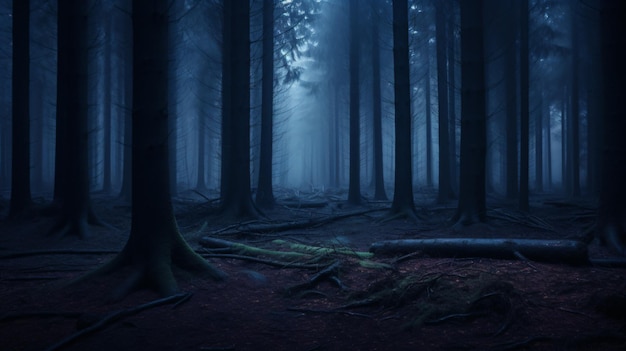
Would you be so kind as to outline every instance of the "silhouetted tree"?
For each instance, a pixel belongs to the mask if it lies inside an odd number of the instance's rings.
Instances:
[[[458,208],[454,219],[458,225],[466,225],[486,220],[485,186],[486,138],[486,116],[483,23],[483,0],[465,0],[460,2],[461,16],[461,69],[462,75],[461,100],[461,149],[460,188]]]
[[[31,205],[30,173],[30,111],[29,107],[30,65],[30,32],[29,28],[30,18],[30,0],[13,0],[13,51],[12,66],[13,70],[12,87],[12,159],[11,194],[9,218],[18,218],[24,216]]]
[[[360,120],[359,68],[360,56],[359,51],[360,46],[359,17],[359,9],[358,0],[350,0],[349,7],[349,19],[350,23],[349,34],[350,36],[349,43],[350,97],[350,141],[349,145],[350,149],[348,204],[357,205],[361,203],[360,178]]]
[[[224,1],[223,56],[222,97],[223,101],[222,140],[222,195],[222,208],[223,212],[236,217],[257,216],[258,212],[252,201],[250,182],[250,32],[250,9],[248,0],[237,0],[235,1]]]
[[[380,42],[379,23],[380,19],[379,12],[379,1],[373,0],[371,4],[372,22],[371,26],[372,44],[371,52],[372,58],[372,81],[373,125],[373,142],[374,164],[374,185],[375,189],[374,200],[387,200],[385,189],[383,170],[383,153],[382,132],[381,81],[380,46]]]
[[[442,203],[451,198],[450,169],[449,121],[448,108],[448,84],[453,84],[448,82],[448,73],[446,49],[447,49],[446,18],[447,2],[436,2],[436,42],[437,66],[438,115],[439,170],[438,187],[438,202]],[[454,65],[451,61],[449,65]]]
[[[623,99],[626,94],[624,83],[626,79],[626,72],[624,64],[626,60],[626,37],[617,33],[626,33],[626,22],[623,17],[626,12],[626,3],[620,0],[608,0],[601,3],[601,56],[603,83],[603,122],[604,126],[602,152],[602,177],[599,212],[598,210],[597,234],[602,241],[612,249],[622,255],[626,255],[626,203],[626,147],[626,121],[623,110]]]
[[[529,27],[528,0],[521,0],[520,3],[520,162],[519,207],[521,211],[529,211],[529,50],[528,33]]]
[[[505,106],[506,152],[506,197],[509,199],[514,199],[518,197],[519,184],[518,135],[518,109],[517,84],[518,80],[517,75],[518,60],[516,43],[518,30],[518,16],[516,11],[510,11],[506,31],[505,72]]]
[[[174,268],[210,276],[216,279],[223,279],[226,275],[212,266],[188,246],[178,230],[172,207],[170,192],[168,153],[169,116],[168,111],[168,46],[169,0],[133,0],[132,18],[133,22],[133,155],[132,220],[130,236],[124,248],[114,259],[85,278],[107,274],[125,268],[130,270],[125,272],[126,280],[115,293],[115,297],[120,298],[136,289],[145,288],[152,289],[163,295],[171,295],[177,291],[177,284],[174,275]]]
[[[53,227],[52,232],[58,232],[62,235],[70,234],[84,238],[87,234],[87,223],[98,223],[90,207],[89,188],[88,163],[88,129],[87,125],[88,111],[88,22],[89,16],[87,2],[80,0],[67,0],[58,3],[58,56],[57,117],[57,129],[63,129],[57,135],[57,152],[56,157],[60,158],[56,165],[64,168],[54,175],[62,178],[54,180],[60,184],[60,188],[55,187],[55,198],[60,201],[61,209],[61,217],[57,224]]]
[[[570,118],[570,122],[571,130],[570,134],[571,138],[571,149],[568,150],[571,154],[569,158],[571,161],[571,172],[572,196],[577,197],[581,196],[580,181],[580,164],[579,160],[580,156],[580,104],[579,63],[580,58],[579,47],[579,40],[580,40],[577,15],[576,2],[571,2],[571,39],[572,44],[571,67],[571,95],[570,99],[571,103]]]
[[[393,0],[393,43],[395,114],[395,163],[394,194],[391,211],[395,215],[405,215],[416,219],[412,186],[411,124],[410,95],[410,79],[408,27],[408,5],[407,0]]]
[[[274,203],[273,188],[272,184],[273,178],[272,164],[273,160],[273,129],[274,71],[274,0],[263,0],[263,34],[262,43],[263,47],[262,68],[262,96],[261,119],[261,143],[258,185],[256,197],[256,204],[260,207],[272,207]]]

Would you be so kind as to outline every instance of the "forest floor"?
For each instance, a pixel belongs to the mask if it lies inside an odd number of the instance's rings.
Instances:
[[[0,222],[0,350],[451,350],[626,350],[626,268],[534,262],[525,259],[507,260],[478,257],[431,257],[418,253],[395,257],[364,254],[373,242],[390,239],[465,237],[567,239],[579,238],[593,224],[594,206],[580,201],[568,202],[546,196],[533,199],[530,216],[514,210],[515,204],[496,199],[489,199],[489,222],[455,230],[447,220],[453,215],[455,204],[434,205],[434,193],[425,191],[417,198],[419,222],[403,219],[383,222],[389,202],[366,202],[363,207],[351,208],[342,205],[343,194],[300,194],[281,191],[277,208],[266,212],[267,219],[237,223],[218,217],[213,203],[192,192],[180,195],[174,201],[179,228],[192,247],[230,276],[223,282],[178,276],[182,294],[165,301],[151,291],[138,291],[117,302],[109,298],[122,277],[116,275],[69,287],[64,284],[104,263],[123,247],[130,229],[130,206],[111,197],[93,196],[95,213],[119,230],[91,226],[91,237],[84,240],[45,236],[55,219],[41,215],[20,223]],[[256,250],[207,249],[199,244],[207,236],[263,249],[292,252],[296,256]],[[610,254],[593,242],[589,256],[605,258]],[[0,214],[6,212],[7,200],[0,201]]]

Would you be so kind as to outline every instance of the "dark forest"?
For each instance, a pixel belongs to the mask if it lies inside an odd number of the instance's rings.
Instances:
[[[617,0],[0,0],[0,339],[5,350],[541,350],[622,350],[626,348],[626,117],[622,99],[626,97],[626,2]]]

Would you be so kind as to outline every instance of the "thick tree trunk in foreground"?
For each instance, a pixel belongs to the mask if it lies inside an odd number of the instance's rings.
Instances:
[[[601,33],[603,81],[603,124],[604,128],[603,139],[603,157],[601,190],[598,217],[597,234],[604,243],[616,252],[626,255],[626,194],[626,137],[626,121],[623,110],[623,99],[626,93],[624,86],[626,75],[624,63],[626,59],[626,37],[615,33],[626,33],[626,27],[623,15],[626,11],[626,3],[620,0],[610,0],[604,2],[601,12]]]
[[[262,100],[261,123],[261,136],[259,174],[256,201],[257,206],[268,208],[274,206],[273,185],[272,187],[273,169],[272,165],[273,159],[273,105],[274,93],[273,95],[274,83],[274,0],[264,0],[263,5],[263,47],[262,70]]]
[[[360,180],[360,113],[359,109],[360,105],[359,82],[359,60],[360,62],[359,51],[360,43],[359,38],[360,36],[358,22],[358,0],[350,0],[349,11],[350,24],[349,55],[350,85],[350,147],[348,204],[357,205],[361,203]]]
[[[11,194],[9,218],[18,218],[24,216],[30,207],[31,201],[30,176],[30,112],[29,108],[30,64],[30,52],[29,48],[30,42],[29,28],[30,8],[29,1],[13,0],[13,55],[12,60],[13,64],[12,91],[12,161]]]
[[[412,184],[411,132],[410,87],[409,47],[408,32],[408,5],[407,0],[393,0],[393,45],[394,67],[395,121],[395,163],[394,194],[391,211],[395,214],[402,214],[415,218],[415,211]]]
[[[461,9],[461,59],[462,81],[462,108],[460,190],[458,208],[454,220],[461,226],[486,221],[485,185],[486,139],[486,111],[484,65],[483,24],[483,0],[465,0],[460,3]]]
[[[104,274],[127,267],[131,270],[126,281],[115,294],[118,299],[139,288],[153,289],[163,295],[172,295],[178,290],[173,271],[174,267],[193,272],[207,274],[217,279],[221,279],[226,275],[214,268],[187,245],[178,230],[171,203],[168,155],[168,54],[168,0],[133,0],[133,7],[133,153],[132,222],[130,236],[122,252],[110,262],[92,274]]]

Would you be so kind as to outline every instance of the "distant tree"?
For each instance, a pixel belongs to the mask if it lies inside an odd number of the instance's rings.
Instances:
[[[30,101],[29,97],[30,75],[30,32],[29,28],[30,18],[30,1],[18,0],[13,0],[13,59],[12,67],[13,71],[12,82],[12,157],[11,196],[9,214],[9,218],[18,218],[24,216],[31,205],[30,173],[30,112],[29,107]]]
[[[177,284],[174,275],[174,268],[209,276],[215,279],[223,279],[226,275],[214,267],[190,248],[179,233],[174,215],[169,188],[168,137],[169,130],[168,99],[168,46],[169,0],[133,0],[132,18],[133,22],[133,158],[132,219],[131,230],[127,243],[121,252],[111,261],[85,277],[88,278],[107,274],[127,268],[125,272],[126,280],[115,293],[115,298],[121,298],[134,290],[142,288],[152,289],[163,295],[171,295],[177,291]]]
[[[375,189],[374,200],[387,200],[387,196],[385,190],[383,171],[383,153],[382,130],[381,83],[380,44],[380,37],[379,28],[380,16],[379,1],[373,0],[371,3],[371,8],[372,22],[371,26],[372,46],[371,50],[372,60],[372,86],[373,120],[374,178],[374,185]]]
[[[458,208],[453,220],[460,226],[464,226],[477,222],[484,222],[486,218],[485,188],[486,138],[485,66],[484,62],[483,15],[483,0],[465,0],[460,2],[461,16],[461,70],[462,74],[461,93],[461,149],[460,188]]]
[[[405,215],[416,220],[412,184],[411,126],[410,76],[409,51],[408,4],[407,0],[393,0],[393,43],[395,114],[395,166],[394,193],[391,210],[392,215],[397,216]]]
[[[112,112],[112,56],[112,18],[111,9],[103,15],[104,27],[104,34],[103,71],[102,75],[104,79],[103,96],[103,107],[104,123],[103,130],[104,134],[103,153],[103,181],[102,190],[106,195],[112,191],[112,123],[113,117]]]
[[[601,35],[601,56],[603,83],[603,132],[601,186],[600,201],[597,222],[597,236],[609,247],[622,255],[626,255],[626,193],[626,137],[626,121],[623,110],[623,99],[626,94],[624,83],[626,79],[626,72],[624,64],[626,60],[626,37],[617,33],[626,33],[626,22],[623,17],[626,12],[626,3],[620,0],[608,0],[601,3],[600,15]]]
[[[571,94],[570,99],[571,103],[570,118],[570,123],[571,129],[569,134],[571,138],[571,147],[570,154],[571,165],[570,169],[571,173],[571,195],[578,198],[581,194],[580,181],[580,102],[580,87],[579,78],[580,74],[579,70],[580,64],[579,41],[580,39],[576,2],[571,2],[571,35],[572,49],[571,56]]]
[[[223,119],[222,124],[222,163],[221,184],[222,212],[237,217],[257,216],[258,212],[252,200],[250,180],[250,30],[250,8],[248,0],[235,0],[223,2],[224,14],[223,41],[222,106]]]
[[[350,0],[349,7],[349,19],[350,23],[349,34],[350,38],[349,43],[350,98],[350,150],[348,204],[357,205],[361,203],[360,178],[360,114],[359,73],[360,51],[359,12],[359,4],[358,0]]]
[[[506,141],[505,145],[506,163],[506,197],[511,200],[517,198],[519,194],[519,189],[518,130],[518,98],[517,94],[518,70],[517,72],[518,62],[517,47],[516,43],[519,30],[518,21],[519,17],[517,11],[509,11],[508,22],[506,30],[506,42],[507,48],[505,52],[505,104],[505,117]]]

